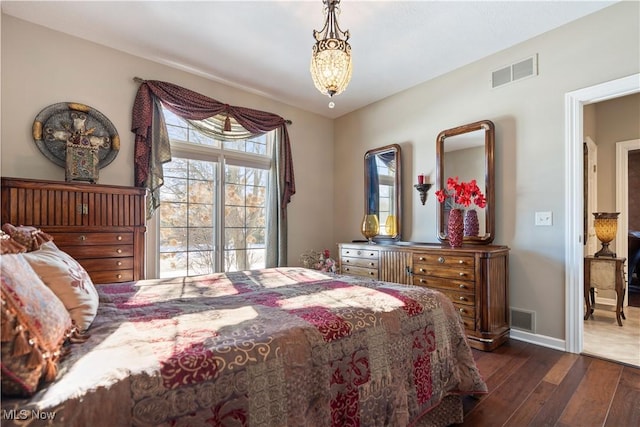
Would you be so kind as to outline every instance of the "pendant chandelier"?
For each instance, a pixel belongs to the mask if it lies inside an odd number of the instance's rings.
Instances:
[[[339,6],[340,0],[323,0],[326,16],[324,27],[319,31],[314,30],[313,35],[316,41],[313,47],[310,69],[313,81],[317,89],[322,93],[331,97],[344,91],[350,81],[352,72],[351,53],[351,47],[347,41],[350,36],[349,31],[342,31],[339,27],[335,13],[340,11]]]

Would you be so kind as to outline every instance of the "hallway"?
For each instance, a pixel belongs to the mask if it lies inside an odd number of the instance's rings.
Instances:
[[[619,327],[616,321],[615,308],[609,305],[597,304],[592,318],[584,321],[584,344],[582,353],[640,367],[640,307],[626,306],[624,310],[627,319],[622,321],[624,326]]]

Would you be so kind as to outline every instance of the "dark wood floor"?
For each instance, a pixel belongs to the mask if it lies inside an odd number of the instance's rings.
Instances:
[[[489,393],[478,398],[465,397],[465,422],[457,426],[482,427],[497,427],[502,426],[519,427],[530,426],[587,427],[594,426],[617,427],[640,427],[640,369],[592,357],[567,353],[515,340],[511,340],[493,352],[484,352],[473,350],[477,365],[489,389]]]

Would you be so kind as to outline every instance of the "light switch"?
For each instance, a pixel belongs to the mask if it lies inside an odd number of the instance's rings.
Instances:
[[[551,226],[552,224],[552,212],[550,211],[546,211],[542,212],[535,212],[535,225],[538,226]]]

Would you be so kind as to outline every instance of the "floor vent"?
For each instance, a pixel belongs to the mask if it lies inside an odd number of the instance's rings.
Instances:
[[[526,331],[530,332],[535,333],[535,312],[521,309],[512,308],[510,309],[511,325],[512,328]]]
[[[501,68],[492,72],[492,89],[512,82],[530,77],[536,76],[538,73],[537,58],[537,53],[535,55]]]

